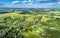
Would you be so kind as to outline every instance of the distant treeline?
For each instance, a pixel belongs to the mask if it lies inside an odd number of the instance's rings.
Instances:
[[[37,12],[45,12],[56,11],[60,11],[59,9],[54,9],[42,8],[1,8],[0,10],[0,14],[9,13],[17,11],[20,11],[18,12],[23,11],[24,13],[28,12],[26,13],[31,13],[28,11]],[[3,10],[2,11],[2,9],[3,9]]]

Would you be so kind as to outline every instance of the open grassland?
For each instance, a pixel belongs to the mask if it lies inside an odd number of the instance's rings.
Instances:
[[[60,38],[60,12],[56,11],[54,11],[56,12],[52,11],[48,13],[46,13],[34,14],[33,12],[30,14],[21,14],[16,12],[3,14],[0,14],[0,38]]]

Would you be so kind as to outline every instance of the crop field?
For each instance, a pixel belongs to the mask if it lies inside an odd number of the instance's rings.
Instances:
[[[47,11],[49,12],[43,11],[44,12],[39,11],[35,12],[37,11],[16,11],[8,13],[0,14],[0,38],[60,38],[60,11]]]

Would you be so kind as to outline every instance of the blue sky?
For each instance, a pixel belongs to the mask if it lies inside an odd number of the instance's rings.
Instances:
[[[0,0],[0,8],[3,7],[16,8],[60,8],[60,0]]]

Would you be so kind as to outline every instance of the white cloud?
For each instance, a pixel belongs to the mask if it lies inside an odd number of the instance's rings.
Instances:
[[[34,3],[33,2],[32,0],[24,0],[23,3],[24,4],[30,6]]]
[[[60,2],[57,2],[56,4],[59,8],[60,6]]]
[[[48,6],[52,6],[56,4],[50,3],[45,4]]]
[[[32,2],[32,0],[27,0],[23,1],[23,3],[30,2]]]
[[[28,0],[28,2],[31,2],[33,0]]]
[[[21,1],[13,1],[12,4],[17,4]]]
[[[50,0],[35,0],[39,2],[44,1],[52,1]]]
[[[59,4],[60,4],[60,2],[56,2]]]
[[[23,1],[23,3],[26,3],[28,1]]]
[[[28,4],[30,6],[33,4]]]

